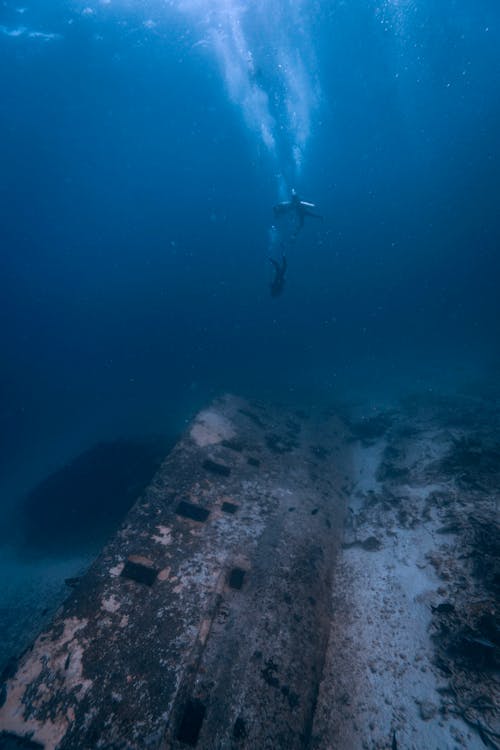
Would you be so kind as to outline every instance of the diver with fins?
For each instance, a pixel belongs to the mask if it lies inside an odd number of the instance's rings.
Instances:
[[[294,213],[296,221],[296,228],[291,238],[294,240],[304,225],[306,216],[323,220],[324,217],[311,209],[315,209],[315,204],[306,201],[302,201],[299,197],[294,188],[291,192],[291,200],[280,202],[273,207],[275,217]]]
[[[273,208],[276,219],[283,215],[292,215],[295,221],[295,228],[290,238],[293,242],[297,237],[304,224],[306,216],[323,220],[323,216],[315,212],[315,204],[300,199],[295,189],[291,189],[291,200],[278,203]],[[270,285],[271,296],[274,298],[280,296],[284,290],[287,267],[287,260],[285,252],[285,244],[282,240],[281,245],[282,256],[280,261],[270,256],[269,259],[273,267],[274,275]],[[279,236],[277,228],[272,226],[272,237],[276,238]],[[271,239],[271,246],[275,245],[276,239]]]

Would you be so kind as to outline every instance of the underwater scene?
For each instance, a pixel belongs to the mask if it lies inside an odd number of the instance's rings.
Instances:
[[[142,748],[220,750],[448,750],[500,748],[498,668],[500,661],[500,255],[500,4],[490,0],[120,0],[3,0],[0,6],[0,444],[0,750],[138,750]]]

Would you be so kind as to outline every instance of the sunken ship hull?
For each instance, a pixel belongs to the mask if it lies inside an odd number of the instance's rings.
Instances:
[[[308,415],[261,406],[227,395],[200,413],[163,464],[154,481],[128,514],[121,528],[74,590],[53,621],[20,660],[4,686],[0,702],[1,746],[66,750],[169,748],[229,749],[308,748],[330,630],[332,573],[342,527],[346,473],[344,429],[338,418],[327,414],[313,424]]]

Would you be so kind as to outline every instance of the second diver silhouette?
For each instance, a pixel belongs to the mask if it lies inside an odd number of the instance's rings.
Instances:
[[[269,259],[273,266],[274,272],[274,277],[270,285],[270,293],[273,298],[280,296],[284,290],[285,278],[287,267],[287,261],[285,253],[283,251],[281,261],[276,260],[273,258],[269,258]]]

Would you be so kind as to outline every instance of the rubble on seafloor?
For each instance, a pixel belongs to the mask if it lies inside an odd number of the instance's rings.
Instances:
[[[498,748],[499,575],[500,411],[494,402],[468,396],[447,397],[428,394],[408,398],[389,410],[357,410],[340,420],[337,410],[296,410],[225,396],[199,414],[88,573],[71,583],[71,594],[62,609],[25,654],[7,667],[0,695],[0,748],[90,749],[199,749],[436,750]]]
[[[315,725],[314,747],[385,750],[389,748],[450,750],[500,747],[498,667],[500,641],[498,604],[499,580],[500,411],[481,399],[439,397],[433,394],[406,399],[399,409],[352,420],[355,481],[348,502],[343,549],[333,580],[334,615]]]

